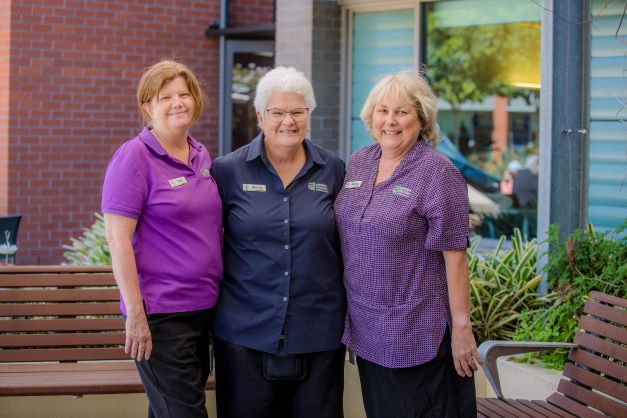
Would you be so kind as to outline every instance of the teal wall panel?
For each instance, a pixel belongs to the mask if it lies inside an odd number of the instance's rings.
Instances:
[[[415,44],[414,9],[389,11],[366,13],[355,13],[353,21],[353,34],[351,80],[351,152],[361,147],[371,144],[373,140],[360,119],[359,114],[372,86],[385,74],[402,70],[412,70]]]
[[[627,218],[627,107],[625,103],[627,99],[627,47],[625,41],[627,34],[627,25],[622,25],[617,39],[616,31],[619,26],[624,4],[617,2],[609,4],[604,0],[592,0],[591,48],[590,113],[590,133],[588,193],[588,220],[594,224],[597,229],[604,230],[618,226]]]

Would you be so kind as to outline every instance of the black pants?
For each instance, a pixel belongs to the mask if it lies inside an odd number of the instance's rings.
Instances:
[[[357,358],[365,409],[368,418],[477,418],[474,378],[460,377],[455,370],[452,356],[450,335],[447,331],[435,359],[414,367],[393,369],[384,367],[361,358]]]
[[[302,380],[291,381],[287,380],[266,380],[263,375],[263,353],[215,338],[214,343],[216,362],[216,393],[218,418],[343,418],[343,392],[345,348],[335,350],[306,354],[307,368],[307,376]]]
[[[209,350],[211,321],[213,313],[212,309],[181,313],[149,315],[148,322],[152,337],[153,349],[149,360],[136,362],[137,367],[149,401],[148,418],[182,418],[207,417],[204,388],[210,372]]]

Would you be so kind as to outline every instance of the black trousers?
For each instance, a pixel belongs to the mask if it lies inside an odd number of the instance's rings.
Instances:
[[[209,350],[211,321],[213,314],[212,308],[193,312],[148,315],[148,322],[152,337],[153,349],[149,360],[136,362],[137,367],[149,401],[148,418],[184,418],[207,417],[204,388],[210,372]]]
[[[474,377],[460,377],[455,370],[452,356],[450,335],[447,331],[435,359],[423,364],[407,368],[387,368],[360,358],[357,359],[365,409],[368,418],[477,418]]]
[[[302,380],[266,380],[263,375],[263,352],[247,348],[222,340],[214,338],[214,345],[216,361],[216,394],[218,418],[343,418],[343,393],[345,348],[340,349],[306,354],[307,368],[307,376]]]

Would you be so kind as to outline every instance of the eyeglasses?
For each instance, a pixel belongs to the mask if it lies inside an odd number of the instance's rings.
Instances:
[[[298,108],[288,112],[282,109],[276,108],[266,109],[266,110],[271,119],[275,121],[283,121],[287,114],[291,116],[294,121],[298,122],[303,121],[307,119],[309,108]]]

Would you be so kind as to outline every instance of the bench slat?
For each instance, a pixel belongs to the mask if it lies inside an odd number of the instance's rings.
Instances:
[[[592,299],[613,305],[615,305],[627,309],[627,300],[619,297],[606,294],[596,291],[592,291],[588,294]]]
[[[593,334],[597,334],[602,336],[622,343],[627,345],[627,329],[617,327],[609,323],[586,316],[582,316],[579,322],[579,328],[583,329]]]
[[[531,417],[536,418],[540,417],[544,418],[548,418],[550,416],[556,416],[548,411],[544,410],[543,411],[539,411],[535,408],[529,406],[522,401],[518,400],[508,399],[504,401],[513,408],[522,412]]]
[[[103,273],[112,272],[112,269],[111,265],[92,265],[88,266],[70,265],[2,265],[0,268],[0,275],[13,274],[17,273],[21,274],[36,273]]]
[[[96,303],[26,303],[0,304],[0,317],[5,316],[19,317],[26,316],[50,316],[100,315],[111,315],[120,314],[119,302],[100,302]]]
[[[123,348],[63,348],[59,349],[18,349],[0,350],[0,361],[6,362],[45,361],[79,361],[102,360],[117,360],[130,358],[124,352]]]
[[[537,403],[527,400],[516,400],[519,402],[527,406],[531,409],[535,411],[542,416],[546,416],[548,418],[563,418],[565,413],[559,414],[554,412],[547,407],[550,405],[545,402],[541,404]]]
[[[625,326],[627,326],[627,316],[624,310],[589,300],[584,305],[584,312],[591,315]]]
[[[491,411],[492,415],[490,416],[503,417],[512,417],[529,418],[528,414],[521,413],[517,416],[515,410],[505,402],[501,401],[497,399],[484,399],[483,406],[490,411]]]
[[[71,319],[11,320],[10,321],[0,320],[0,331],[8,332],[45,331],[85,331],[108,330],[125,330],[125,325],[124,320],[120,318],[96,318],[92,319]]]
[[[546,401],[536,400],[530,401],[540,407],[545,408],[558,415],[561,417],[566,418],[577,418],[577,416],[570,413]]]
[[[87,273],[81,274],[71,274],[26,274],[0,275],[0,288],[7,287],[39,287],[62,286],[114,286],[116,283],[112,273],[105,273],[91,274]]]
[[[20,369],[12,365],[0,365],[0,396],[33,395],[80,395],[126,393],[140,393],[144,391],[140,378],[133,362],[126,361],[81,363],[67,364],[22,364]],[[215,377],[210,376],[205,387],[206,390],[215,390]]]
[[[581,384],[594,388],[595,390],[611,396],[627,403],[627,386],[622,385],[595,373],[583,369],[571,364],[566,364],[563,375]]]
[[[477,400],[477,407],[478,417],[495,418],[500,418],[501,416],[490,409],[488,408],[487,399],[479,398]]]
[[[124,332],[118,333],[83,333],[61,334],[10,334],[0,335],[0,347],[49,347],[72,346],[107,345],[120,345],[125,343]]]
[[[0,293],[0,302],[52,302],[105,301],[114,301],[119,300],[119,291],[116,287],[109,289],[50,289],[42,290],[18,289],[2,290]]]
[[[572,361],[583,365],[599,372],[605,373],[607,375],[617,379],[624,379],[627,374],[627,367],[624,366],[580,349],[575,349],[570,351],[568,359]]]
[[[614,344],[609,341],[605,340],[583,332],[577,332],[574,339],[574,343],[594,351],[625,362],[627,361],[627,348],[619,346],[618,344]]]
[[[602,414],[600,414],[590,409],[576,401],[564,396],[558,392],[552,394],[547,398],[547,402],[567,411],[576,417],[583,418],[607,418]]]
[[[559,392],[585,405],[588,405],[598,410],[616,417],[623,417],[627,416],[627,407],[624,406],[605,396],[595,393],[588,389],[566,380],[561,380],[558,386],[558,392]]]

